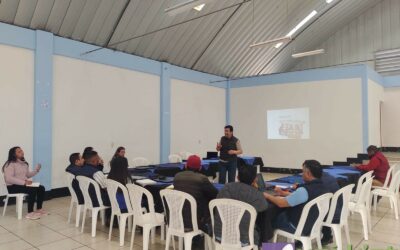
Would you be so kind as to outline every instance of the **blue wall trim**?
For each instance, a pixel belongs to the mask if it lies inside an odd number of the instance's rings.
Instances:
[[[52,177],[52,102],[53,68],[53,36],[51,33],[40,31],[36,31],[36,44],[34,73],[35,77],[34,86],[34,109],[33,154],[33,164],[42,163],[42,169],[35,179],[45,186],[46,190],[51,189]]]
[[[226,125],[229,125],[231,122],[231,84],[230,80],[227,81],[226,92]]]
[[[231,88],[249,87],[278,84],[289,83],[295,83],[312,81],[325,80],[345,79],[352,78],[360,78],[361,74],[365,71],[364,65],[351,65],[353,66],[340,67],[336,67],[317,69],[313,69],[301,71],[284,73],[261,76],[257,77],[253,77],[235,80],[231,80]]]
[[[18,27],[0,22],[0,44],[8,45],[22,48],[34,50],[36,48],[35,31],[23,28]]]
[[[384,77],[384,87],[387,88],[396,87],[400,87],[400,77],[399,75],[397,76],[390,76]]]
[[[170,76],[171,70],[169,63],[161,63],[160,98],[160,162],[165,163],[169,162],[168,158],[170,153],[171,137],[171,117],[170,113],[171,109],[171,80]]]
[[[99,48],[100,47],[68,39],[59,37],[55,37],[54,42],[54,54],[92,62],[97,63],[113,66],[126,69],[138,71],[151,74],[159,75],[161,74],[160,67],[160,62],[136,56],[121,52],[115,51],[108,49],[103,49],[93,52],[89,54],[83,55],[82,54],[88,51]]]
[[[227,82],[226,84],[227,79],[226,78],[213,75],[205,73],[184,68],[172,65],[170,66],[171,70],[171,78],[186,81],[194,82],[207,85],[210,86],[222,88],[226,88]],[[221,81],[219,82],[213,82],[215,81]]]
[[[367,65],[366,66],[366,70],[368,79],[372,80],[373,81],[382,86],[384,86],[384,78],[378,73]]]

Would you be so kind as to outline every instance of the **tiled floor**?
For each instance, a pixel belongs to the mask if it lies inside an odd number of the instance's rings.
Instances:
[[[67,219],[70,197],[65,197],[45,202],[45,208],[52,213],[36,221],[32,221],[24,219],[20,220],[16,220],[15,206],[9,206],[5,216],[0,218],[0,250],[47,249],[52,250],[77,249],[82,250],[97,249],[101,250],[112,249],[129,249],[130,241],[130,233],[125,235],[125,247],[119,247],[118,229],[114,229],[111,241],[108,241],[108,228],[101,226],[101,222],[98,223],[97,234],[95,238],[90,237],[90,218],[87,220],[86,227],[83,233],[71,223],[67,225]],[[363,246],[369,245],[369,249],[387,249],[391,246],[395,249],[400,249],[400,221],[394,219],[394,214],[387,201],[383,200],[379,203],[377,211],[372,211],[372,233],[369,241],[364,241],[361,233],[362,229],[361,221],[359,215],[355,214],[350,217],[350,221],[351,241],[353,245],[353,249],[367,249]],[[139,230],[136,232],[134,250],[142,249],[142,240]],[[151,245],[149,249],[165,249],[165,246],[158,235],[155,244]],[[283,175],[268,174],[264,178],[272,179]],[[333,249],[334,245],[326,247]],[[24,203],[24,214],[26,207]]]

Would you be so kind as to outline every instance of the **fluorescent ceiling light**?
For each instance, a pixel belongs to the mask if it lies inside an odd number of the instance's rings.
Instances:
[[[201,4],[193,8],[194,9],[198,11],[200,11],[204,8],[205,4]]]
[[[291,36],[303,26],[311,19],[317,14],[317,11],[313,10],[308,16],[303,19],[300,23],[296,25],[296,27],[291,30],[287,35],[287,36]]]
[[[318,13],[316,12],[318,11],[314,10],[306,17],[289,32],[286,36],[287,37],[292,37],[294,33],[295,33],[311,19]],[[280,48],[283,44],[283,42],[279,42],[274,46],[276,49]]]
[[[285,37],[281,38],[274,39],[259,43],[251,45],[250,47],[256,47],[269,44],[271,43],[278,42],[274,47],[278,49],[279,48],[283,45],[284,41],[285,42],[293,40],[290,38],[303,26],[317,14],[317,12],[318,11],[314,10],[307,16],[288,33]]]
[[[188,0],[181,3],[175,5],[167,8],[163,11],[171,16],[176,15],[192,9],[197,9],[195,10],[199,11],[204,7],[205,3],[212,1],[213,0]]]
[[[326,0],[326,4],[327,2],[328,4],[332,2],[334,0]]]
[[[277,49],[280,48],[283,44],[283,42],[281,42],[277,43],[274,47]]]
[[[258,47],[267,45],[269,44],[278,42],[282,44],[283,42],[287,42],[291,40],[291,37],[285,37],[287,36],[279,38],[268,40],[263,42],[257,43],[250,45],[250,48]]]
[[[295,58],[299,58],[303,57],[316,55],[325,53],[325,50],[323,49],[319,49],[317,50],[309,51],[300,53],[292,54],[292,57]]]

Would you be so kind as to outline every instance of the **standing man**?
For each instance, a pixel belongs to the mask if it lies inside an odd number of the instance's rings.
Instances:
[[[224,134],[225,134],[217,145],[216,150],[220,152],[219,171],[219,184],[225,184],[226,180],[226,174],[228,171],[228,182],[235,182],[235,178],[237,166],[237,156],[243,153],[241,145],[239,139],[233,136],[233,128],[230,124],[224,127]]]

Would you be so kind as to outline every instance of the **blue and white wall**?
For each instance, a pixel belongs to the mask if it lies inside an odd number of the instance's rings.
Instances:
[[[243,147],[246,152],[256,151],[256,155],[262,155],[265,166],[277,167],[300,168],[305,159],[317,159],[325,164],[330,164],[335,160],[340,160],[362,151],[364,147],[364,141],[368,135],[363,132],[363,108],[364,102],[362,95],[364,86],[362,76],[362,66],[350,68],[342,68],[319,70],[313,70],[274,75],[232,82],[231,97],[232,122],[237,128],[237,134],[242,141]],[[267,110],[288,109],[293,108],[309,108],[310,116],[310,139],[300,140],[267,140]]]
[[[215,150],[216,143],[223,134],[223,128],[226,124],[225,89],[216,87],[212,87],[196,83],[173,79],[171,82],[171,152],[176,153],[183,151],[187,151],[205,156],[206,152]]]
[[[168,154],[184,150],[202,154],[215,147],[215,142],[221,134],[226,121],[225,98],[226,82],[215,84],[209,82],[224,80],[224,78],[190,70],[159,62],[105,49],[87,55],[83,53],[98,47],[54,36],[50,32],[34,31],[0,23],[0,91],[0,101],[2,118],[0,124],[0,162],[6,161],[8,149],[15,145],[22,147],[30,164],[42,163],[43,169],[36,179],[46,186],[47,190],[66,186],[64,175],[70,153],[82,151],[85,146],[93,146],[100,154],[107,164],[118,146],[122,145],[127,148],[127,156],[129,160],[140,155],[155,163],[168,161]],[[217,138],[210,138],[210,134]]]
[[[393,103],[386,104],[386,100],[388,81],[365,65],[351,65],[353,66],[317,69],[236,80],[231,81],[231,105],[230,109],[233,124],[237,127],[237,136],[241,139],[246,154],[261,155],[266,166],[277,167],[299,168],[305,159],[318,159],[324,164],[331,164],[333,160],[339,161],[355,155],[360,152],[365,152],[366,147],[371,144],[380,146],[385,144],[385,136],[389,138],[389,134],[398,133],[398,128],[387,126],[389,120],[393,119],[394,111],[389,115],[382,114],[382,123],[386,125],[381,128],[381,102],[384,109],[387,106],[399,112],[400,106],[394,104],[395,97],[390,98]],[[267,140],[267,110],[299,108],[300,107],[310,107],[310,140]],[[391,90],[392,95],[400,99],[400,90],[394,94]],[[398,86],[392,79],[390,80],[394,86]],[[394,145],[400,145],[398,138]]]
[[[0,123],[0,165],[2,166],[7,158],[9,148],[17,145],[24,148],[26,159],[32,164],[33,150],[33,101],[34,96],[33,92],[34,88],[34,54],[32,50],[8,46],[0,44],[0,112],[1,116]],[[13,60],[8,59],[13,58]]]
[[[127,150],[127,156],[129,160],[137,156],[143,156],[153,162],[160,162],[160,77],[156,75],[118,68],[111,66],[60,56],[54,56],[53,101],[53,166],[61,166],[52,169],[53,188],[65,185],[57,181],[65,176],[66,153],[71,152],[82,151],[85,146],[92,145],[101,155],[104,159],[106,168],[110,167],[108,163],[118,146],[125,146]]]
[[[206,151],[213,150],[225,124],[232,123],[236,129],[235,133],[241,140],[246,155],[262,156],[266,166],[298,168],[306,158],[317,158],[326,165],[363,151],[370,144],[389,146],[400,146],[398,114],[400,110],[400,78],[392,76],[383,78],[365,65],[356,65],[295,72],[228,81],[224,78],[190,70],[159,62],[105,49],[87,55],[83,53],[98,47],[58,37],[44,31],[34,31],[0,23],[0,109],[2,116],[0,123],[0,162],[4,162],[9,148],[17,144],[25,149],[27,159],[31,165],[41,162],[44,168],[37,178],[47,189],[65,187],[64,172],[70,153],[80,151],[86,146],[94,146],[107,163],[117,147],[123,144],[127,149],[127,155],[130,160],[137,156],[147,157],[154,163],[167,161],[169,153],[177,153],[184,150],[204,155]],[[266,111],[272,109],[300,107],[310,107],[311,129],[311,139],[300,141],[268,141],[266,135]],[[382,130],[380,120],[380,107],[382,100]]]

